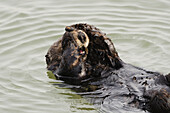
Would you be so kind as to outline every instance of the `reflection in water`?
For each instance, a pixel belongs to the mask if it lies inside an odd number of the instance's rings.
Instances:
[[[72,85],[66,84],[59,80],[56,80],[56,78],[54,74],[52,72],[48,71],[47,73],[48,77],[55,80],[54,82],[49,82],[52,84],[58,89],[69,89],[67,90],[71,89],[73,91],[67,92],[58,93],[65,96],[70,100],[72,100],[72,104],[70,105],[71,111],[72,111],[76,112],[77,110],[86,111],[96,111],[96,108],[85,99],[84,100],[81,96],[80,97],[81,93],[74,92],[75,90],[79,90],[80,92],[81,88],[81,87],[77,85],[76,87],[76,85]]]
[[[81,113],[82,112],[86,113],[93,112],[97,112],[94,110],[79,109],[75,107],[94,109],[94,105],[84,104],[88,102],[77,102],[72,99],[67,98],[67,96],[60,93],[75,93],[69,89],[59,88],[60,87],[55,88],[50,82],[56,82],[55,80],[49,79],[46,75],[46,68],[44,56],[51,44],[57,40],[57,38],[63,35],[65,26],[81,22],[85,22],[97,26],[109,36],[114,43],[121,58],[126,62],[145,68],[149,70],[153,70],[165,73],[169,73],[170,57],[169,51],[170,49],[170,33],[169,35],[170,27],[170,2],[167,0],[144,1],[130,0],[107,0],[103,1],[89,0],[83,1],[75,0],[63,1],[48,0],[44,1],[40,0],[0,0],[0,62],[1,62],[0,67],[0,112],[5,113],[25,113],[29,112],[45,113],[49,112],[54,113],[58,112],[62,113],[75,112]],[[77,100],[81,100],[81,98]]]

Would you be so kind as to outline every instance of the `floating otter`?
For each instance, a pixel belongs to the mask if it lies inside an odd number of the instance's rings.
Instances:
[[[97,28],[91,25],[85,24],[74,24],[76,25],[66,26],[64,35],[59,40],[52,45],[48,51],[46,57],[47,69],[52,71],[57,78],[64,81],[69,84],[78,85],[82,87],[81,92],[91,92],[98,91],[95,97],[99,97],[102,98],[101,104],[102,108],[109,106],[109,109],[113,109],[117,106],[115,101],[119,101],[120,106],[124,107],[124,103],[126,103],[130,106],[134,106],[143,110],[153,113],[170,113],[170,74],[166,75],[165,76],[157,72],[148,71],[143,69],[126,63],[121,60],[111,40],[103,33]],[[106,112],[108,111],[104,110]]]

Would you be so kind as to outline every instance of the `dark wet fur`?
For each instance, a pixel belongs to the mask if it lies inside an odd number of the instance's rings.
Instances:
[[[58,79],[64,80],[67,84],[77,84],[74,86],[80,86],[77,88],[72,88],[80,94],[84,95],[88,95],[88,97],[92,97],[93,102],[92,103],[108,107],[103,111],[107,112],[107,109],[114,109],[114,106],[120,101],[127,104],[129,106],[138,108],[153,113],[170,113],[170,74],[165,76],[157,72],[148,71],[144,69],[125,63],[120,59],[116,50],[111,40],[107,38],[105,33],[103,33],[97,28],[91,25],[85,24],[76,24],[71,26],[66,27],[66,32],[61,39],[52,45],[48,52],[46,56],[47,69],[52,71]],[[65,72],[66,75],[62,76],[62,74],[57,76],[57,70],[61,69],[62,65],[62,57],[65,50],[69,51],[68,50],[69,43],[73,43],[69,32],[76,30],[75,29],[84,31],[88,36],[90,40],[88,47],[88,54],[86,60],[82,63],[85,67],[86,75],[85,77],[79,78],[73,75],[77,75],[78,70],[77,66],[72,68],[76,70],[71,72],[71,76],[65,76],[70,74],[69,72]],[[78,37],[81,42],[85,41],[83,34],[79,33]],[[77,49],[75,49],[75,56],[77,51]],[[120,109],[124,107],[121,105]],[[78,60],[81,64],[82,61]],[[68,53],[68,57],[71,55]],[[65,54],[67,55],[67,51]]]

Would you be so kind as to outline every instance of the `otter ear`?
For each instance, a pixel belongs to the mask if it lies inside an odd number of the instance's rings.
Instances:
[[[119,68],[123,67],[121,59],[120,59],[116,50],[113,43],[112,42],[109,38],[105,37],[104,36],[104,41],[107,45],[108,46],[108,50],[109,50],[107,55],[112,65],[115,69],[119,69]]]

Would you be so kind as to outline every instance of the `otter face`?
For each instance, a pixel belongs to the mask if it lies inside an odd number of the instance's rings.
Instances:
[[[71,30],[67,28],[66,29],[66,33],[63,35],[62,44],[63,51],[60,64],[58,70],[57,69],[57,74],[60,79],[68,78],[69,80],[76,79],[80,79],[86,76],[85,67],[85,63],[84,61],[86,60],[88,52],[89,38],[86,33],[81,30]]]
[[[46,57],[47,69],[52,71],[56,76],[57,78],[62,80],[66,82],[71,82],[69,83],[74,84],[73,80],[74,81],[82,83],[87,82],[93,79],[95,80],[97,76],[98,77],[102,76],[102,72],[106,72],[107,70],[114,69],[118,69],[122,67],[122,64],[120,59],[113,44],[110,39],[106,37],[106,35],[101,32],[100,31],[100,30],[92,26],[85,24],[76,24],[65,28],[66,32],[64,33],[63,37],[52,45],[48,51]]]

